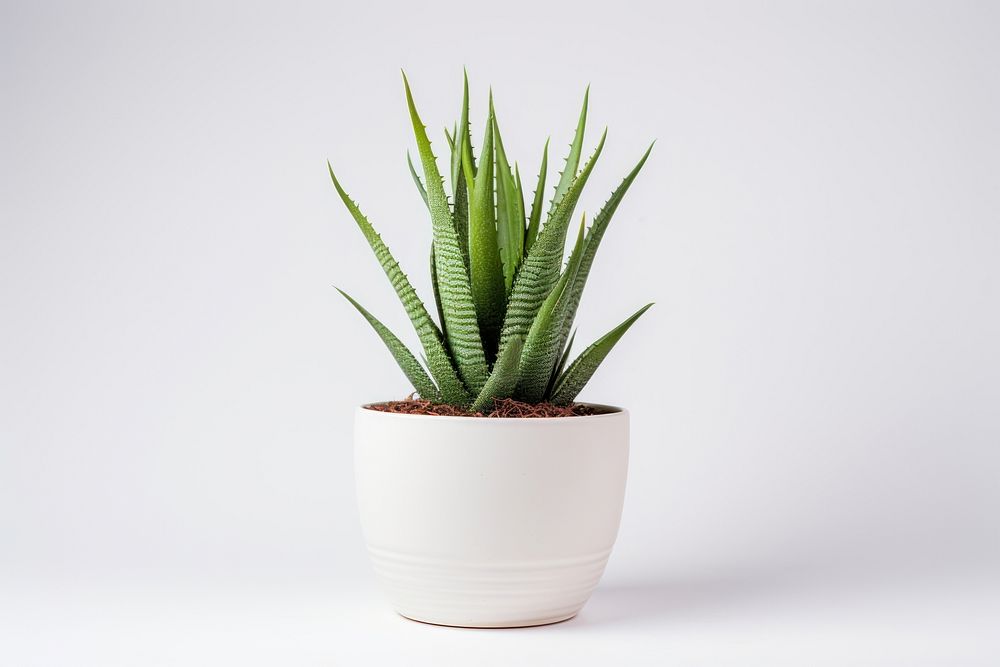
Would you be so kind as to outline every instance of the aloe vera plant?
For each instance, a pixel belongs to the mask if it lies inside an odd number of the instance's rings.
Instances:
[[[496,398],[511,398],[530,403],[547,401],[562,405],[571,403],[619,339],[652,304],[647,304],[583,351],[573,362],[568,363],[573,342],[573,322],[597,250],[614,213],[650,154],[651,145],[609,198],[588,227],[582,219],[567,261],[563,264],[566,240],[578,199],[604,147],[606,130],[589,158],[581,168],[589,92],[588,88],[564,168],[544,214],[549,142],[545,143],[534,193],[526,198],[518,165],[506,155],[491,92],[485,130],[478,158],[473,147],[469,116],[469,86],[465,76],[459,122],[445,136],[450,155],[447,173],[450,196],[404,73],[403,84],[423,178],[408,153],[409,170],[428,211],[432,230],[430,274],[438,320],[434,320],[375,229],[344,189],[328,162],[329,174],[338,193],[372,249],[406,310],[423,348],[422,364],[396,335],[346,293],[341,292],[376,331],[421,398],[478,411],[489,408]]]

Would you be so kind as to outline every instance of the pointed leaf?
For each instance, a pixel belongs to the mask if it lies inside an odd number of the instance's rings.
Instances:
[[[433,243],[430,249],[430,274],[433,294],[434,296],[439,326],[443,336],[446,340],[446,329],[443,306],[441,299],[438,283],[438,278]]]
[[[524,246],[524,254],[527,255],[537,236],[539,230],[541,217],[541,211],[544,199],[544,191],[547,174],[547,156],[549,141],[547,138],[543,151],[543,154],[529,219]]]
[[[467,74],[463,73],[463,94],[462,107],[460,113],[460,118],[454,129],[454,133],[449,138],[449,143],[452,150],[451,159],[451,174],[453,191],[457,191],[462,169],[461,165],[463,146],[467,134],[466,130],[469,122],[468,114],[469,106],[469,96],[468,79]]]
[[[523,201],[519,207],[520,196],[503,145],[499,126],[492,108],[492,98],[491,106],[496,152],[497,233],[498,243],[503,269],[505,292],[509,293],[518,268],[523,257],[524,226]]]
[[[559,278],[559,269],[563,255],[565,238],[571,212],[603,148],[606,134],[601,140],[584,169],[568,191],[548,223],[542,229],[523,262],[517,276],[509,298],[501,335],[500,352],[502,356],[507,341],[516,337],[525,337],[541,305]]]
[[[582,253],[585,225],[582,220],[571,258],[556,286],[545,299],[532,324],[525,342],[521,358],[519,383],[515,393],[517,399],[530,403],[536,403],[543,400],[561,349],[560,342],[562,314],[565,308],[565,289],[576,273]]]
[[[419,176],[414,167],[409,151],[407,151],[407,161],[410,173],[413,180],[423,201],[429,208],[427,194]]]
[[[567,342],[557,365],[553,371],[546,392],[546,401],[551,398],[552,391],[557,380],[562,374],[568,361],[569,356],[571,352],[575,338],[576,332],[574,331]]]
[[[469,211],[471,192],[467,187],[462,163],[467,141],[469,118],[469,101],[468,78],[466,73],[463,79],[463,101],[460,119],[450,140],[451,152],[451,183],[453,195],[453,205],[454,221],[465,263],[469,265],[468,237],[469,233]]]
[[[477,171],[477,165],[471,139],[471,124],[469,112],[468,93],[468,80],[467,71],[463,69],[464,90],[463,93],[463,117],[465,120],[465,124],[459,126],[456,130],[456,142],[458,132],[464,133],[464,140],[462,156],[464,161],[471,170],[474,175]]]
[[[568,404],[574,400],[579,392],[590,379],[598,367],[614,346],[641,315],[654,304],[649,303],[586,349],[569,367],[557,382],[552,394],[551,401],[558,405]]]
[[[477,171],[474,166],[471,154],[471,149],[468,143],[465,143],[463,147],[463,158],[462,163],[463,173],[466,184],[466,190],[470,195],[470,200],[475,187],[475,178]]]
[[[518,165],[515,161],[514,170],[515,204],[517,211],[517,219],[520,220],[520,228],[518,231],[521,240],[519,244],[522,250],[520,259],[523,259],[523,244],[527,229],[526,211],[524,201],[524,194]]]
[[[406,346],[383,324],[349,295],[342,290],[336,288],[365,318],[380,337],[421,398],[432,401],[440,401],[440,395],[436,387],[423,368]]]
[[[589,84],[585,94],[582,108],[574,138],[571,144],[569,153],[565,161],[564,168],[560,175],[551,204],[549,215],[551,217],[575,178],[582,151],[582,146],[585,132],[589,95]]]
[[[567,290],[567,307],[563,317],[562,330],[559,342],[560,346],[564,345],[570,332],[595,255],[605,232],[618,206],[650,155],[653,145],[650,146],[636,165],[613,192],[594,220],[592,227],[588,232],[581,262],[576,275]]]
[[[448,343],[451,353],[457,364],[460,376],[470,389],[477,392],[487,380],[488,370],[481,340],[469,277],[440,172],[423,124],[416,109],[408,82],[404,74],[404,86],[411,120],[423,168],[433,226],[434,248],[440,293],[443,304]]]
[[[522,343],[521,339],[511,340],[508,353],[502,361],[498,360],[487,382],[471,406],[472,411],[481,411],[491,406],[496,399],[509,397],[517,384],[518,378],[518,368]]]
[[[459,405],[467,404],[472,398],[460,379],[442,342],[440,333],[414,289],[385,244],[367,219],[341,186],[328,162],[331,178],[338,193],[365,237],[396,292],[415,328],[428,360],[428,368],[439,386],[443,401]]]
[[[488,364],[495,359],[504,312],[506,298],[495,216],[493,181],[494,157],[493,122],[492,110],[487,120],[487,128],[482,150],[482,158],[475,181],[470,212],[470,268],[473,296],[484,350]]]

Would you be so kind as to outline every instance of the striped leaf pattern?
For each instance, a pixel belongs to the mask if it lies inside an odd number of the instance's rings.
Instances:
[[[573,280],[579,267],[583,248],[585,221],[582,221],[570,260],[558,282],[543,302],[531,326],[522,352],[519,383],[517,389],[517,395],[527,402],[538,402],[543,399],[548,388],[553,370],[561,350],[560,334],[566,303],[566,288]]]
[[[337,288],[340,293],[357,309],[373,328],[387,347],[399,366],[422,398],[433,401],[439,401],[441,397],[436,387],[424,369],[405,345],[390,330],[354,299],[344,291]]]
[[[438,285],[438,277],[434,249],[432,243],[429,254],[430,260],[430,273],[432,288],[438,319],[440,335],[443,339],[446,339],[446,332],[444,314],[444,307],[441,298],[440,291]]]
[[[471,411],[481,411],[490,407],[496,399],[509,397],[513,393],[518,381],[518,372],[522,342],[521,338],[512,341],[509,347],[509,351],[504,360],[500,360],[495,364],[489,379],[471,406]]]
[[[423,124],[416,109],[405,73],[403,77],[408,108],[423,168],[433,228],[434,249],[439,291],[444,308],[445,327],[449,349],[456,362],[461,378],[472,391],[478,392],[487,379],[488,370],[479,331],[468,273],[440,172]]]
[[[542,303],[557,281],[564,250],[565,235],[569,222],[569,216],[604,146],[605,133],[583,171],[573,183],[546,225],[542,229],[523,262],[509,298],[500,341],[501,355],[509,340],[518,337],[525,337]]]
[[[565,345],[574,321],[584,288],[597,251],[606,230],[618,206],[651,153],[653,146],[651,144],[638,163],[615,190],[595,218],[594,222],[587,235],[579,267],[577,272],[567,289],[566,306],[561,327],[559,346]]]
[[[591,378],[599,366],[614,346],[641,315],[654,304],[649,303],[590,346],[571,364],[556,382],[550,401],[558,405],[564,405],[573,401],[583,387]]]
[[[368,242],[404,307],[416,331],[428,360],[428,366],[439,387],[442,401],[461,405],[466,404],[472,397],[458,376],[449,355],[442,342],[440,333],[408,279],[379,235],[339,183],[330,165],[328,164],[330,176],[339,195]]]
[[[554,186],[547,214],[543,217],[548,167],[548,140],[543,149],[535,188],[528,212],[519,166],[506,152],[490,93],[485,133],[478,167],[471,140],[468,77],[464,74],[462,104],[458,121],[443,131],[449,148],[450,199],[405,74],[403,80],[409,115],[417,146],[419,170],[407,152],[409,173],[431,217],[432,237],[429,265],[438,321],[434,321],[381,238],[329,169],[335,188],[374,252],[415,328],[422,347],[422,364],[394,333],[346,293],[341,292],[375,331],[421,397],[479,411],[490,409],[497,398],[510,397],[531,403],[547,400],[564,405],[573,401],[617,342],[651,304],[644,307],[585,349],[573,362],[568,364],[575,337],[573,323],[595,255],[614,213],[650,154],[649,149],[607,200],[588,231],[584,220],[562,271],[568,227],[583,190],[605,145],[606,129],[589,160],[580,168],[589,102],[588,87],[563,170]]]

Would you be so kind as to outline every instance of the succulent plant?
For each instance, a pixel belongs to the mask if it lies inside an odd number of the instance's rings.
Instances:
[[[407,153],[411,175],[430,214],[433,238],[430,255],[430,274],[438,318],[436,323],[378,233],[344,189],[328,163],[332,182],[375,254],[409,316],[423,348],[422,365],[398,337],[349,295],[340,291],[376,331],[421,398],[479,411],[490,408],[496,398],[510,398],[529,403],[550,402],[561,405],[572,402],[619,339],[652,304],[647,304],[595,342],[567,365],[575,334],[572,325],[597,249],[619,204],[648,157],[652,145],[612,194],[587,230],[585,215],[563,269],[565,242],[576,204],[603,148],[606,129],[589,160],[580,168],[589,94],[588,88],[566,162],[544,216],[548,142],[543,149],[537,184],[528,209],[517,163],[512,165],[504,150],[491,92],[484,138],[478,160],[472,146],[469,118],[469,86],[465,76],[460,120],[446,136],[450,154],[450,199],[404,73],[403,82],[423,180]]]

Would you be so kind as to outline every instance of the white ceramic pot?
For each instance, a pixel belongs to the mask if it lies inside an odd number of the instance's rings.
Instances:
[[[396,610],[405,617],[435,624],[475,627],[511,627],[547,624],[571,618],[582,608],[601,577],[617,534],[625,490],[628,454],[628,413],[614,407],[607,413],[590,416],[538,419],[450,417],[394,414],[358,408],[355,421],[355,465],[361,523],[377,575]]]

